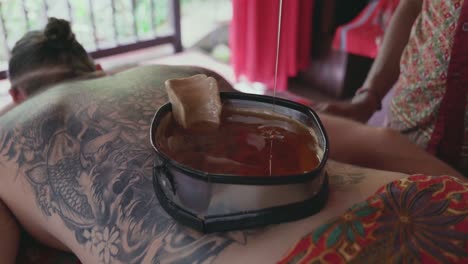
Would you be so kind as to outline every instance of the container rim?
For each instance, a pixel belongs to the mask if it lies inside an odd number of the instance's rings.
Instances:
[[[314,179],[319,176],[325,167],[328,159],[329,151],[329,144],[327,135],[322,123],[316,113],[310,108],[304,105],[285,99],[262,95],[249,94],[237,92],[220,92],[221,100],[235,100],[254,101],[264,103],[274,104],[292,109],[303,113],[310,117],[313,122],[318,126],[317,137],[322,137],[324,141],[323,156],[319,164],[314,170],[300,174],[268,176],[237,176],[228,174],[210,173],[197,170],[182,164],[172,159],[160,150],[154,139],[154,135],[157,125],[163,116],[172,109],[171,103],[169,102],[160,107],[156,112],[152,120],[150,128],[150,142],[156,154],[161,160],[164,167],[171,167],[183,173],[188,176],[202,181],[214,183],[227,184],[254,185],[269,185],[296,184],[306,182]]]
[[[173,202],[165,193],[161,185],[160,180],[156,171],[157,167],[155,165],[153,176],[153,187],[157,197],[163,209],[173,218],[180,223],[204,233],[224,232],[245,229],[257,228],[265,225],[276,224],[298,220],[315,214],[319,212],[326,206],[329,195],[329,182],[327,172],[324,173],[324,178],[319,190],[314,196],[302,201],[289,204],[249,211],[243,211],[222,215],[216,215],[202,216],[192,213]]]

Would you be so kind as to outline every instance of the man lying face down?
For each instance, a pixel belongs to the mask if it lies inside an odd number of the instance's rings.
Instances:
[[[63,54],[55,59],[63,59],[63,67],[54,67],[54,79],[42,80],[46,73],[37,75],[31,59],[30,70],[14,70],[23,67],[25,59],[10,62],[10,76],[15,100],[23,102],[0,117],[0,240],[0,258],[3,263],[14,263],[17,252],[20,226],[37,239],[46,245],[74,253],[84,263],[273,263],[282,259],[298,240],[324,225],[331,218],[342,215],[346,209],[370,196],[383,186],[393,181],[411,182],[407,174],[422,173],[433,175],[451,175],[463,178],[457,172],[393,132],[369,127],[343,119],[321,115],[331,143],[331,159],[372,168],[367,169],[330,161],[328,167],[331,184],[331,193],[326,208],[319,213],[304,220],[252,230],[204,235],[178,224],[162,209],[155,195],[152,184],[152,167],[154,156],[149,140],[150,123],[156,110],[168,100],[163,83],[168,79],[188,77],[200,73],[216,78],[222,90],[232,89],[228,83],[213,71],[192,67],[149,66],[135,69],[112,76],[89,80],[70,82],[49,86],[57,80],[73,79],[95,71],[95,66],[83,50],[78,48],[67,23],[51,20],[43,36],[37,35],[41,48],[54,50],[47,54]],[[447,176],[446,180],[463,187],[463,181]],[[69,50],[79,59],[75,61],[66,55]],[[66,45],[58,45],[58,40],[65,41]],[[359,262],[362,256],[357,255],[353,258]],[[394,231],[390,230],[385,235],[389,236]],[[57,23],[57,28],[52,27],[51,23]],[[27,81],[36,78],[42,81]],[[48,61],[44,58],[38,62]]]

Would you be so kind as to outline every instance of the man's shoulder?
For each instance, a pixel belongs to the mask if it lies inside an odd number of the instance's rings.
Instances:
[[[160,87],[164,87],[164,82],[169,79],[179,78],[183,78],[198,74],[205,74],[216,79],[218,83],[220,91],[235,91],[232,86],[225,78],[215,71],[206,68],[195,66],[182,66],[160,65],[148,65],[146,66],[136,67],[113,75],[113,81],[128,85],[132,85],[144,83],[151,83]]]

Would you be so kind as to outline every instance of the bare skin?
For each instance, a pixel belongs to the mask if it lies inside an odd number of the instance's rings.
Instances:
[[[5,106],[0,109],[0,116],[1,116],[6,113],[8,112],[15,107],[15,104],[13,103],[9,103],[9,104]]]
[[[71,251],[84,263],[243,263],[247,262],[272,263],[281,258],[294,242],[332,217],[340,214],[353,204],[362,200],[374,192],[379,187],[391,181],[403,178],[405,174],[378,171],[345,165],[330,161],[328,166],[331,183],[331,196],[326,208],[318,214],[303,220],[255,230],[206,235],[200,234],[178,224],[166,214],[157,201],[151,184],[153,153],[148,137],[151,118],[158,107],[168,101],[162,85],[166,79],[185,77],[200,73],[205,73],[218,79],[222,90],[229,89],[227,83],[215,74],[198,68],[153,66],[114,76],[112,88],[104,85],[102,80],[95,80],[92,88],[85,82],[52,88],[24,102],[0,118],[0,198],[9,210],[0,210],[0,221],[13,225],[0,236],[0,245],[9,244],[11,250],[0,251],[0,260],[14,259],[18,235],[15,220],[34,237],[50,246]],[[380,156],[365,148],[360,154],[373,155],[374,162],[393,156],[395,151],[412,151],[414,146],[397,140],[399,145]],[[423,156],[430,164],[416,164],[415,171],[433,167],[441,174],[453,172],[450,168],[434,158]],[[350,146],[342,132],[330,133],[330,141],[336,144],[333,154],[339,157],[345,153],[339,146]],[[362,138],[380,140],[394,140],[395,135],[372,130],[363,130],[367,133]],[[323,117],[326,128],[340,128],[341,119]],[[356,123],[343,123],[347,127],[357,127],[353,131],[359,131],[361,125]],[[348,141],[357,142],[361,142],[348,137]]]
[[[466,179],[459,172],[439,160],[425,151],[397,132],[386,128],[376,128],[364,125],[352,120],[329,116],[321,114],[321,118],[329,137],[331,151],[330,156],[334,159],[346,163],[374,169],[399,172],[409,174],[416,174],[420,173],[437,176],[446,174],[455,176],[461,179]]]

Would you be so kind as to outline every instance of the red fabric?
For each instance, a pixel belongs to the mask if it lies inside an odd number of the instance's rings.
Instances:
[[[400,0],[375,0],[370,3],[354,20],[349,23],[338,28],[335,34],[333,45],[333,49],[345,51],[352,54],[373,58],[377,56],[379,48],[377,44],[377,38],[382,37],[387,26]]]
[[[265,84],[271,89],[274,85],[274,78],[276,55],[277,34],[279,11],[279,1],[265,0],[233,0],[233,17],[230,32],[230,43],[232,54],[232,63],[236,77],[245,76],[250,82],[260,82]],[[288,77],[294,76],[302,69],[308,66],[310,59],[310,54],[313,6],[314,0],[283,0],[282,19],[279,62],[277,90],[286,90]]]
[[[324,224],[305,236],[294,245],[278,263],[282,264],[299,263],[410,263],[468,263],[468,220],[467,216],[468,204],[468,184],[452,177],[446,176],[432,177],[420,175],[417,175],[389,183],[381,188],[364,202],[356,204],[342,215],[329,220]]]
[[[450,62],[447,75],[447,86],[445,94],[441,104],[436,126],[428,146],[428,151],[436,155],[448,163],[457,167],[459,166],[461,150],[463,143],[465,126],[464,122],[465,108],[467,103],[468,89],[468,53],[465,51],[468,46],[468,1],[464,1],[460,15],[452,49]]]

